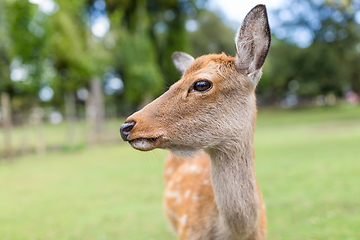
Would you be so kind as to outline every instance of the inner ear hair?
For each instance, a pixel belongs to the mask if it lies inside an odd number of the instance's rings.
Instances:
[[[183,75],[188,66],[195,60],[191,55],[184,52],[174,52],[172,55],[172,60],[176,68],[180,73],[182,75]]]
[[[236,50],[236,54],[235,63],[238,68],[244,70],[249,74],[261,69],[264,63],[269,50],[271,38],[270,27],[269,28],[267,13],[265,5],[257,5],[247,14],[240,28],[239,29],[235,38]]]

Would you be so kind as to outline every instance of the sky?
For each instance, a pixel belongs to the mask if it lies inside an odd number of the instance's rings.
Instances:
[[[280,24],[279,19],[272,14],[273,10],[277,9],[282,8],[282,5],[287,4],[286,0],[222,0],[208,0],[207,7],[210,10],[217,13],[221,17],[222,17],[229,26],[236,30],[240,27],[240,24],[248,12],[254,7],[258,4],[263,4],[267,7],[269,24],[272,31],[278,38],[284,38],[285,33],[278,28]],[[312,43],[313,37],[312,33],[307,29],[298,29],[292,33],[292,39],[299,47],[304,48],[308,47]],[[360,20],[360,13],[359,15],[359,22]]]
[[[268,10],[272,10],[277,8],[281,6],[281,4],[286,0],[264,0],[260,1],[256,0],[209,0],[208,5],[208,9],[218,13],[220,9],[221,15],[225,17],[228,21],[240,23],[251,9],[258,4],[265,4]],[[269,21],[271,27],[273,20],[269,14]]]

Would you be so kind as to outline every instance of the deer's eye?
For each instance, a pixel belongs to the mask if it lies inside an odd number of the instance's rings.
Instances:
[[[212,86],[212,82],[211,82],[207,80],[198,80],[200,81],[196,81],[191,89],[190,93],[191,92],[197,91],[199,92],[203,92],[209,90]]]

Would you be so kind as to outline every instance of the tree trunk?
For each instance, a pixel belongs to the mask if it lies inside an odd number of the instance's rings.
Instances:
[[[106,128],[106,140],[109,141],[115,141],[120,139],[119,136],[119,131],[115,131],[118,127],[119,126],[115,127],[114,126],[113,122],[116,120],[117,116],[116,117],[117,109],[115,104],[111,103],[112,104],[107,105],[106,111],[106,115],[108,122],[107,120],[105,124]]]
[[[40,155],[46,153],[46,142],[45,138],[43,122],[43,118],[45,114],[44,109],[40,107],[36,107],[34,110],[35,124],[36,133],[37,141],[36,149],[36,153]]]
[[[102,140],[102,136],[104,125],[105,112],[104,109],[104,102],[103,97],[102,84],[101,79],[97,78],[94,78],[90,83],[90,89],[93,100],[93,103],[95,115],[95,130],[94,128],[96,139],[97,141]]]
[[[6,156],[10,162],[11,160],[12,162],[13,155],[12,140],[12,136],[11,132],[12,128],[11,107],[10,98],[9,94],[5,92],[4,91],[1,95],[2,116],[3,121],[4,135],[4,143]]]
[[[68,128],[68,143],[70,146],[71,147],[73,146],[76,138],[76,121],[77,123],[76,115],[76,111],[75,96],[74,92],[66,92],[65,95],[65,105],[66,117]]]
[[[23,114],[21,116],[22,128],[21,133],[22,131],[21,144],[21,152],[24,156],[29,150],[29,126],[28,113],[25,114],[27,115]]]
[[[89,144],[91,144],[95,142],[95,135],[93,130],[95,125],[95,121],[96,111],[95,109],[93,95],[91,91],[90,90],[87,100],[85,101],[86,115],[86,127],[85,132],[88,145]]]

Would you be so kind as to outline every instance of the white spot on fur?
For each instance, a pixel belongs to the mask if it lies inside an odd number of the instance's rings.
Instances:
[[[204,182],[202,182],[206,185],[209,184],[209,180],[204,180]]]
[[[199,168],[199,167],[195,165],[191,165],[189,168],[189,171],[192,172],[200,173],[201,172],[201,168]]]
[[[168,168],[165,172],[166,175],[171,175],[173,172],[173,168]]]
[[[186,223],[187,221],[187,214],[183,215],[180,219],[180,223],[183,227]]]
[[[198,201],[199,197],[197,194],[194,194],[192,197],[192,198],[194,201]]]
[[[168,198],[176,198],[175,204],[177,204],[181,203],[182,199],[181,198],[180,192],[178,191],[166,191],[165,196]]]
[[[191,190],[189,189],[185,192],[184,197],[184,198],[188,198],[191,192]]]
[[[178,198],[180,195],[179,191],[166,191],[166,197],[171,198]]]

